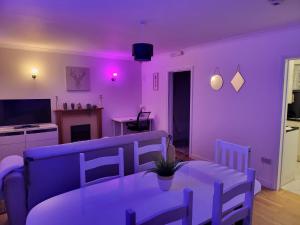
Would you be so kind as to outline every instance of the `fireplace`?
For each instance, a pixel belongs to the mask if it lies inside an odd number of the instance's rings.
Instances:
[[[80,125],[75,125],[71,126],[71,142],[75,142],[79,141],[90,140],[91,138],[91,125],[89,124],[84,124]]]
[[[102,108],[91,109],[85,109],[55,110],[56,121],[58,126],[59,134],[59,142],[60,144],[83,140],[102,138]],[[81,127],[81,125],[90,125],[89,132],[87,127]],[[72,130],[71,127],[75,126],[73,133],[73,139],[71,134]],[[76,126],[80,126],[79,127],[76,128]],[[78,132],[76,130],[78,128]]]

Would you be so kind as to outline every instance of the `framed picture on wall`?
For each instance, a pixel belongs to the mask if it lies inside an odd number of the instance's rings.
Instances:
[[[90,69],[85,67],[75,67],[67,66],[66,69],[66,85],[67,91],[89,91],[90,89]]]
[[[159,89],[159,73],[154,73],[153,76],[153,89],[154,91],[158,91]]]

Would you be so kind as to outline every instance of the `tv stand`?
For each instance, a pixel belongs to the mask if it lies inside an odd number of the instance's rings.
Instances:
[[[14,129],[18,129],[29,128],[36,128],[40,127],[40,125],[32,124],[28,124],[24,125],[19,125],[14,127]]]
[[[23,152],[27,149],[35,147],[44,146],[54,145],[58,144],[58,129],[56,124],[35,124],[31,125],[10,126],[0,127],[0,160],[7,156],[12,155],[18,155],[23,156]]]

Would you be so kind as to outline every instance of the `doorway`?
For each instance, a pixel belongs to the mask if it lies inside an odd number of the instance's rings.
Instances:
[[[170,72],[169,75],[169,132],[173,138],[173,144],[176,150],[176,158],[180,160],[188,160],[190,156],[190,123],[191,101],[191,70],[186,71]]]
[[[280,181],[277,186],[283,189],[300,195],[300,58],[298,59],[290,59],[286,60],[285,79],[284,92],[283,103],[282,124],[281,147],[281,159],[279,162],[281,163],[280,167]]]

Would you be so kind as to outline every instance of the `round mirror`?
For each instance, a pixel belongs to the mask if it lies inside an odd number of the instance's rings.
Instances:
[[[216,74],[212,76],[210,82],[210,86],[211,84],[212,89],[217,90],[221,89],[221,88],[223,84],[223,80],[221,76],[221,75]]]

